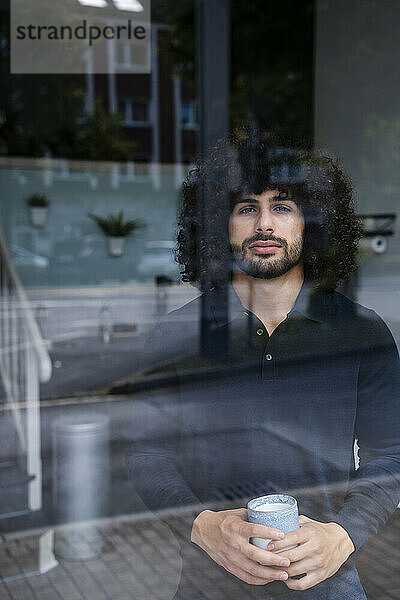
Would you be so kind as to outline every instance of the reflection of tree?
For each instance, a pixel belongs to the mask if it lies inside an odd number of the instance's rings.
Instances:
[[[313,0],[231,0],[231,125],[235,127],[254,120],[263,128],[273,124],[275,129],[288,136],[311,138],[312,134],[313,7]],[[43,156],[46,152],[60,157],[122,160],[132,155],[132,144],[124,140],[120,120],[115,116],[110,116],[98,103],[94,115],[83,115],[85,82],[82,75],[9,75],[9,12],[0,9],[1,24],[0,35],[0,152],[14,155]],[[168,54],[176,69],[186,81],[193,84],[195,76],[194,29],[194,0],[153,0],[153,21],[168,20],[174,30],[162,51]]]
[[[92,114],[85,114],[82,110],[84,103],[83,77],[75,75],[10,75],[6,91],[0,94],[6,118],[3,128],[2,152],[13,155],[42,156],[46,154],[68,158],[100,160],[124,160],[132,158],[133,143],[126,140],[123,135],[120,116],[113,114],[108,114],[99,99]]]
[[[85,158],[92,160],[125,160],[132,159],[132,154],[135,147],[135,142],[126,140],[123,134],[121,125],[122,121],[121,117],[117,114],[111,114],[107,113],[102,102],[97,99],[94,112],[85,116],[82,120],[80,127],[75,128],[73,137],[70,141],[70,145],[71,151],[74,157]],[[66,156],[67,149],[64,154]]]
[[[231,122],[233,127],[242,125],[245,121],[254,120],[262,127],[273,127],[286,136],[304,137],[309,140],[312,136],[313,50],[313,0],[253,0],[249,1],[231,0]],[[159,10],[166,15],[173,28],[173,33],[166,49],[177,71],[189,81],[194,82],[194,0],[155,0],[155,11]]]
[[[10,75],[9,54],[9,12],[0,9],[0,153],[18,156],[29,156],[40,157],[46,154],[67,158],[109,160],[125,160],[131,158],[134,144],[124,138],[120,116],[113,114],[108,114],[99,98],[96,103],[93,114],[85,114],[83,109],[85,98],[85,83],[83,75]]]
[[[82,98],[80,88],[80,78],[76,76],[34,75],[9,75],[2,78],[1,102],[6,114],[6,122],[4,128],[6,139],[5,153],[15,155],[42,156],[46,153],[62,156],[62,150],[68,145],[68,141],[63,139],[63,134],[67,129],[69,138],[73,138],[77,117],[81,108]]]

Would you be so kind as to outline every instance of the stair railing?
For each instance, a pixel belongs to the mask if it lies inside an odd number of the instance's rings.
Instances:
[[[50,379],[52,371],[52,365],[46,344],[41,334],[26,294],[11,258],[3,232],[0,227],[0,374],[7,406],[11,411],[17,434],[19,445],[17,458],[20,466],[26,471],[28,482],[28,508],[32,511],[39,510],[42,506],[42,474],[40,424],[40,399],[39,384]]]

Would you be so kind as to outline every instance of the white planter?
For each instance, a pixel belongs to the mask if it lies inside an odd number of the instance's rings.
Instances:
[[[48,211],[48,207],[30,207],[30,214],[31,224],[35,227],[42,227],[46,224]]]
[[[111,256],[118,257],[122,255],[125,241],[125,237],[121,237],[109,236],[108,239],[108,245],[109,253]]]

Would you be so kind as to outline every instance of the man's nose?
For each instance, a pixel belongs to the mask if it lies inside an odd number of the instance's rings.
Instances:
[[[259,232],[272,232],[274,229],[273,220],[271,216],[271,214],[269,210],[264,210],[266,211],[261,210],[259,213],[258,218],[256,222],[256,231]]]

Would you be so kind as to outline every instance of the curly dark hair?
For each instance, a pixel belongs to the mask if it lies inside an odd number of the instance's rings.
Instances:
[[[332,291],[340,282],[348,279],[351,273],[357,269],[356,257],[362,230],[360,220],[355,214],[352,188],[350,182],[335,160],[304,147],[283,142],[270,133],[257,135],[256,139],[249,133],[233,136],[220,140],[206,157],[198,161],[188,174],[182,188],[182,202],[178,225],[179,229],[176,258],[183,268],[181,272],[183,281],[190,282],[202,288],[218,287],[227,281],[227,269],[232,272],[233,257],[230,251],[228,231],[229,220],[234,204],[243,194],[250,193],[258,195],[271,189],[288,192],[300,207],[305,218],[305,228],[302,258],[306,278],[316,287]],[[214,202],[203,202],[204,194]],[[212,272],[204,277],[205,268]],[[230,255],[230,263],[223,259]]]

